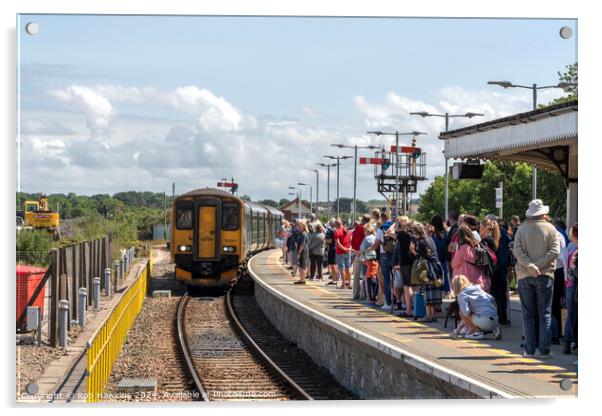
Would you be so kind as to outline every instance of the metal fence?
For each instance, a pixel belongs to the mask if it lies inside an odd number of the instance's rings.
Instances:
[[[48,253],[17,252],[17,263],[25,263],[37,265],[47,265],[47,272],[29,300],[27,306],[32,306],[45,287],[45,300],[44,315],[42,319],[42,328],[48,335],[48,341],[51,346],[57,346],[59,339],[59,303],[62,299],[68,302],[68,328],[72,321],[78,321],[78,294],[80,288],[86,288],[87,292],[91,295],[93,288],[93,280],[96,276],[102,278],[105,268],[111,268],[111,243],[109,237],[101,238],[55,249]],[[22,328],[26,313],[25,309],[17,319],[17,329]],[[92,305],[93,299],[88,295],[86,308]],[[104,287],[104,278],[100,282]]]
[[[87,361],[87,402],[97,402],[102,400],[104,390],[109,380],[113,365],[117,358],[128,333],[142,306],[146,294],[151,273],[151,260],[150,256],[146,265],[141,271],[135,282],[125,291],[116,307],[97,330],[88,342]]]
[[[51,260],[51,252],[40,252],[20,251],[16,251],[16,264],[25,264],[37,266],[42,267],[49,267]]]

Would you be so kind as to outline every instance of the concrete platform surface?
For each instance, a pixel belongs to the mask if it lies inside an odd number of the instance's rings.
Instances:
[[[308,280],[306,285],[292,285],[295,280],[280,262],[281,250],[270,250],[256,256],[249,262],[249,268],[257,283],[270,289],[272,294],[321,320],[328,320],[333,326],[353,332],[353,337],[377,344],[382,351],[398,351],[401,359],[412,361],[423,371],[438,373],[440,378],[450,382],[466,384],[481,397],[487,397],[485,393],[490,392],[492,397],[528,397],[532,398],[577,397],[578,383],[574,362],[578,359],[576,355],[563,355],[560,346],[552,345],[554,357],[545,361],[523,358],[521,344],[522,329],[519,299],[512,298],[511,315],[512,326],[504,329],[502,340],[496,341],[491,338],[481,340],[449,339],[452,322],[447,329],[443,328],[446,305],[438,316],[438,323],[419,323],[351,300],[351,290],[326,285],[327,279],[321,282]],[[570,385],[567,391],[560,387],[560,383],[563,379],[565,388]]]

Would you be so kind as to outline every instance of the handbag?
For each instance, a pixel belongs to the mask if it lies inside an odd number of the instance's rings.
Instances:
[[[422,258],[418,258],[413,262],[411,270],[411,285],[421,285],[429,283],[428,272],[428,261]]]

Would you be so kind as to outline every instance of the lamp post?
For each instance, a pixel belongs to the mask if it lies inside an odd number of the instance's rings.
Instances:
[[[297,190],[298,206],[298,214],[300,220],[302,218],[302,214],[301,195],[301,189],[293,186],[289,186],[289,189],[293,190]]]
[[[323,167],[327,167],[327,217],[329,221],[330,219],[330,198],[329,194],[330,186],[330,167],[332,166],[336,166],[336,164],[330,164],[318,163],[316,164]]]
[[[356,200],[357,178],[357,159],[358,149],[370,149],[372,150],[377,149],[380,147],[371,145],[364,146],[352,145],[333,144],[330,146],[338,147],[339,149],[346,148],[354,148],[354,179],[353,202],[353,211],[352,222],[354,223],[356,219]]]
[[[468,112],[464,114],[450,114],[446,112],[445,114],[434,114],[423,111],[421,112],[411,112],[410,115],[418,115],[424,118],[427,117],[441,117],[445,118],[445,131],[447,132],[449,128],[449,118],[465,117],[470,118],[477,116],[483,116],[483,114],[479,113]],[[444,154],[445,158],[445,188],[444,199],[445,219],[448,220],[449,210],[449,180],[448,163],[448,159]]]
[[[374,131],[368,131],[367,134],[375,134],[376,136],[387,135],[394,135],[396,138],[396,147],[395,151],[396,157],[396,167],[395,171],[396,181],[396,190],[395,188],[396,201],[395,216],[399,216],[399,135],[408,135],[415,136],[427,133],[423,132],[416,131],[410,132],[401,132],[395,131],[394,133],[390,132]]]
[[[340,208],[339,193],[340,165],[340,160],[343,160],[352,158],[352,156],[340,156],[324,155],[323,157],[329,158],[338,162],[336,163],[337,169],[337,217],[341,216],[340,215]]]
[[[318,218],[319,214],[319,170],[315,169],[308,169],[316,173],[316,215]]]
[[[532,89],[532,110],[537,110],[537,91],[542,89],[559,88],[564,89],[570,87],[577,86],[577,83],[569,82],[561,82],[555,85],[539,86],[535,83],[530,86],[526,85],[522,85],[514,84],[509,81],[488,81],[487,84],[492,85],[497,85],[503,87],[504,89],[511,88],[515,88]],[[536,199],[537,191],[537,169],[536,164],[533,164],[532,171],[532,199]]]
[[[311,184],[302,183],[298,183],[299,186],[309,186],[310,188],[310,215],[313,211],[313,203],[312,201],[313,197],[313,193]]]

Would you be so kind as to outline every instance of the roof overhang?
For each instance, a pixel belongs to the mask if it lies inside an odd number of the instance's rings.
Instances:
[[[505,160],[532,163],[545,168],[554,169],[558,168],[556,161],[571,143],[576,143],[578,138],[578,101],[570,102],[494,120],[460,129],[441,133],[439,138],[445,141],[444,154],[447,158],[472,158]]]

